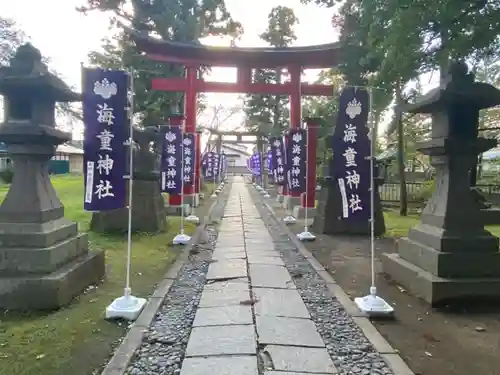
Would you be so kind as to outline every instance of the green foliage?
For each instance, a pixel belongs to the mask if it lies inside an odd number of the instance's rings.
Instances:
[[[246,128],[253,131],[258,130],[266,132],[270,130],[271,134],[278,135],[287,127],[289,122],[288,97],[280,95],[247,95],[245,102]],[[265,32],[260,35],[260,38],[272,46],[277,48],[289,46],[296,38],[293,28],[299,21],[290,7],[279,6],[272,9],[268,16],[268,26]],[[286,71],[281,68],[277,69],[255,69],[252,73],[253,82],[276,84],[277,83],[282,83],[286,75]]]
[[[450,58],[479,58],[499,52],[498,24],[500,20],[500,3],[495,0],[480,0],[471,2],[464,0],[444,0],[440,1],[430,0],[346,0],[340,8],[339,16],[334,18],[334,25],[340,29],[340,39],[346,48],[357,46],[357,54],[346,51],[345,63],[358,61],[358,66],[348,64],[348,72],[356,73],[350,69],[358,70],[362,74],[375,69],[377,85],[390,90],[396,82],[405,83],[420,73],[438,68],[445,69]],[[302,0],[303,3],[314,3],[327,6],[334,6],[331,0]]]
[[[341,73],[335,69],[329,69],[321,72],[315,83],[319,84],[334,85],[334,93],[333,97],[305,97],[303,101],[303,115],[306,117],[316,117],[321,119],[318,134],[317,159],[323,161],[327,160],[330,154],[329,149],[333,146],[327,142],[326,137],[333,134],[337,115],[340,91],[341,86],[345,83]]]
[[[0,66],[4,66],[8,65],[11,58],[12,58],[18,47],[27,41],[27,35],[19,28],[14,20],[6,18],[0,17]],[[73,107],[71,103],[57,103],[56,110],[58,116],[65,116],[65,122],[70,123],[77,119],[81,118],[80,113]],[[45,56],[42,61],[49,66],[50,72],[55,75],[60,77],[60,74],[50,68],[50,60]],[[66,131],[71,131],[71,129],[63,128]]]
[[[0,172],[0,179],[3,183],[10,184],[12,181],[14,174],[13,166],[12,165],[8,165],[7,168],[1,171]]]
[[[491,57],[481,60],[474,68],[476,75],[476,80],[487,83],[500,88],[500,56],[496,57]],[[480,135],[487,138],[500,138],[500,106],[495,107],[486,109],[480,112],[479,123]]]
[[[144,57],[137,49],[123,29],[123,25],[160,37],[164,40],[171,40],[181,42],[193,42],[198,43],[199,39],[211,35],[222,35],[229,36],[233,41],[241,36],[243,29],[240,23],[233,20],[226,8],[224,0],[135,0],[131,2],[132,7],[131,11],[125,11],[127,0],[87,0],[87,4],[79,9],[83,13],[95,10],[105,12],[111,11],[114,15],[110,25],[117,27],[120,31],[116,36],[103,40],[102,51],[94,51],[88,56],[91,64],[102,67],[115,68],[126,67],[134,71],[135,111],[140,114],[144,125],[155,125],[163,122],[165,117],[174,112],[184,111],[182,94],[178,93],[155,91],[151,90],[151,79],[156,78],[182,77],[184,73],[183,68],[177,64],[169,64],[152,61]],[[200,74],[207,70],[203,69]]]
[[[421,203],[426,203],[431,197],[436,188],[436,183],[435,179],[431,179],[433,180],[425,181],[417,191],[412,193],[408,193],[408,199],[410,202]]]
[[[4,18],[0,16],[0,66],[8,64],[9,60],[19,45],[20,45],[25,41],[26,37],[24,33],[18,28],[14,20]]]

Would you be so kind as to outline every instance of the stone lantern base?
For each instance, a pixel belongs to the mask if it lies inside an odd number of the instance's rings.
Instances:
[[[0,250],[0,308],[12,310],[53,310],[66,305],[89,286],[100,283],[105,275],[105,261],[103,252],[89,252],[87,234],[77,234],[77,225],[64,219],[43,224],[38,228],[30,224],[0,224],[0,241],[4,244]],[[10,247],[10,243],[15,244],[16,247]],[[19,231],[21,225],[24,230]]]
[[[398,243],[398,253],[388,254],[383,254],[381,258],[384,272],[390,275],[391,279],[404,286],[413,294],[421,298],[433,306],[437,306],[452,302],[474,300],[478,301],[483,300],[500,299],[500,252],[498,252],[498,239],[490,234],[472,239],[468,245],[464,239],[443,236],[440,228],[423,226],[410,230],[409,237],[400,239]],[[470,246],[468,250],[456,248],[458,243]],[[432,240],[442,246],[430,247],[427,243]],[[442,248],[452,249],[444,252]],[[427,235],[423,235],[422,231],[426,231]]]

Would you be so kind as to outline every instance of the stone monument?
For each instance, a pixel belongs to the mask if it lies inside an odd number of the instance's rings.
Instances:
[[[413,293],[433,305],[454,301],[500,297],[500,262],[499,239],[485,230],[479,203],[469,188],[469,174],[477,155],[496,146],[496,140],[480,138],[477,134],[479,111],[500,104],[500,91],[488,84],[476,82],[464,62],[451,63],[447,76],[441,85],[424,96],[414,104],[405,106],[404,110],[411,113],[424,113],[432,115],[432,139],[421,143],[419,150],[431,157],[431,163],[436,169],[436,188],[422,213],[420,224],[408,231],[408,237],[399,240],[397,254],[386,254],[382,257],[384,272]]]
[[[64,207],[52,185],[48,171],[48,162],[55,154],[56,146],[71,140],[71,135],[55,128],[55,103],[81,101],[80,95],[73,93],[66,84],[49,72],[47,66],[42,63],[40,51],[29,44],[19,47],[9,66],[0,69],[0,92],[4,97],[5,122],[0,125],[0,141],[5,143],[14,167],[13,181],[5,198],[0,207],[0,309],[55,309],[67,304],[87,287],[100,282],[105,272],[105,263],[103,251],[89,252],[87,235],[78,233],[77,223],[72,222],[64,217]]]
[[[152,127],[147,127],[143,129],[139,128],[134,128],[133,137],[137,146],[134,151],[134,159],[132,219],[132,231],[137,232],[158,233],[166,230],[166,221],[165,202],[160,190],[159,158],[157,153],[152,148],[152,144],[159,142],[158,138],[161,137],[158,130]],[[92,218],[90,229],[100,233],[118,233],[127,231],[128,223],[128,219],[127,208],[117,210],[94,212]]]

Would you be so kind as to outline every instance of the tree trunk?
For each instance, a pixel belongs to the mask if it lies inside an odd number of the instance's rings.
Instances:
[[[400,183],[400,216],[407,216],[408,210],[408,206],[406,186],[405,170],[405,166],[404,133],[402,117],[402,113],[399,107],[403,104],[401,83],[398,83],[395,89],[396,109],[395,108],[394,121],[396,122],[397,136],[397,153],[398,171]]]

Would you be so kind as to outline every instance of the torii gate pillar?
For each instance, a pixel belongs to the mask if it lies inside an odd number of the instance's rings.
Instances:
[[[313,209],[315,206],[316,167],[316,145],[317,147],[316,137],[318,122],[308,120],[307,127],[308,144],[307,151],[307,174],[306,179],[307,189],[307,193],[301,194],[288,192],[286,186],[283,187],[284,202],[288,210],[302,213],[307,209]],[[301,65],[293,65],[288,67],[290,78],[291,88],[290,97],[290,130],[301,128],[303,122],[302,118],[301,103],[302,96],[301,89]]]
[[[197,95],[195,84],[196,84],[197,74],[198,70],[196,66],[186,66],[186,77],[188,86],[184,96],[184,101],[185,121],[178,123],[172,118],[170,118],[170,124],[174,126],[177,125],[182,126],[185,133],[194,134],[195,138],[195,159],[194,164],[195,168],[194,185],[184,185],[183,194],[184,192],[184,202],[182,202],[182,195],[169,195],[169,206],[179,206],[182,204],[188,204],[191,206],[197,206],[199,202],[199,187],[201,163],[200,151],[201,145],[200,133],[196,132]]]

